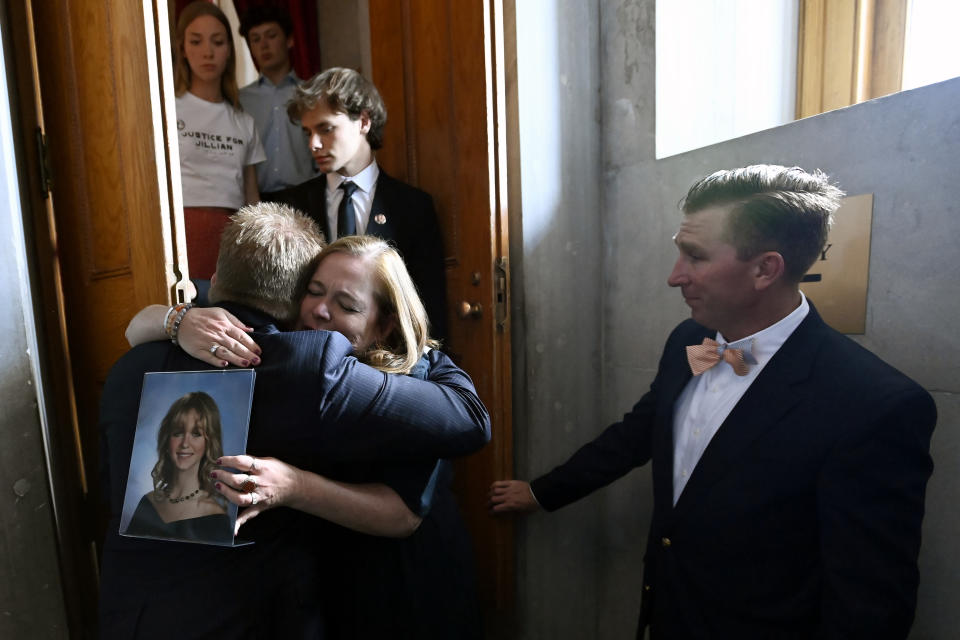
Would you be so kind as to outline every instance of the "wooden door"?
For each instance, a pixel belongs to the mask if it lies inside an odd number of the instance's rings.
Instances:
[[[35,235],[48,340],[47,369],[62,400],[51,430],[54,487],[64,572],[76,571],[74,579],[65,578],[73,635],[90,635],[95,617],[95,555],[97,488],[97,411],[102,384],[112,363],[126,350],[122,329],[136,310],[149,303],[176,300],[181,281],[175,265],[184,263],[175,212],[179,207],[179,173],[166,171],[177,161],[177,149],[164,141],[172,118],[170,82],[156,71],[170,67],[166,0],[92,2],[11,0],[10,9],[24,26],[17,49],[35,57],[36,79],[17,79],[23,98],[23,129],[44,134],[53,182],[48,195],[34,188]],[[461,506],[474,537],[488,624],[495,631],[513,609],[513,524],[485,516],[486,489],[494,478],[512,475],[510,348],[504,164],[501,123],[503,98],[500,0],[462,2],[455,0],[370,0],[374,78],[390,109],[387,144],[378,157],[387,171],[430,192],[436,200],[444,232],[451,308],[467,302],[464,318],[450,309],[450,351],[473,378],[493,420],[493,442],[482,452],[460,463],[458,473]],[[41,165],[40,154],[30,154],[31,163]]]
[[[488,518],[485,506],[488,486],[494,479],[513,476],[511,413],[510,326],[507,315],[508,267],[504,135],[503,50],[501,1],[445,0],[369,0],[373,79],[387,104],[388,114],[384,146],[377,159],[390,174],[418,186],[434,196],[445,242],[448,289],[449,353],[471,376],[492,417],[493,441],[481,452],[458,463],[457,486],[460,505],[474,541],[486,620],[491,636],[508,626],[513,607],[513,534],[511,521]]]
[[[162,99],[157,76],[157,46],[170,46],[156,33],[166,33],[166,0],[135,2],[72,2],[68,0],[12,0],[9,5],[16,32],[20,130],[31,139],[25,159],[30,180],[29,198],[42,309],[38,320],[43,332],[44,383],[53,396],[49,425],[52,490],[71,637],[92,637],[96,623],[97,553],[93,543],[102,538],[101,496],[98,478],[98,411],[101,389],[111,365],[128,349],[123,333],[131,315],[147,304],[175,298],[179,285],[174,263],[170,216],[171,196],[180,186],[165,170]],[[40,178],[44,164],[51,181]],[[162,31],[154,29],[158,16]]]

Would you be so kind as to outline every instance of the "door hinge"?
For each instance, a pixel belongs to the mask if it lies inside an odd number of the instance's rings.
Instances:
[[[503,257],[498,257],[495,262],[494,277],[495,309],[495,315],[496,327],[498,331],[503,331],[506,325],[508,314],[508,296],[507,292],[508,278],[508,268],[507,258]]]
[[[38,169],[41,192],[44,199],[48,198],[53,185],[52,175],[49,166],[48,150],[47,148],[46,137],[41,128],[37,127],[35,131],[38,159]]]

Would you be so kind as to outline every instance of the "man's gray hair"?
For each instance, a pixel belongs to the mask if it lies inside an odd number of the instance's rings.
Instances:
[[[215,278],[208,293],[211,304],[229,300],[263,311],[284,324],[296,318],[296,296],[304,280],[312,275],[312,267],[324,244],[323,234],[312,219],[285,205],[265,202],[244,206],[231,217],[222,234]]]

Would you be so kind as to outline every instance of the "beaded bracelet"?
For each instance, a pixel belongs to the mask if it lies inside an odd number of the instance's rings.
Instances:
[[[164,332],[169,336],[169,332],[168,328],[172,316],[176,311],[176,306],[172,306],[168,308],[166,313],[161,326]]]
[[[186,307],[188,303],[180,303],[169,308],[165,316],[163,328],[168,337],[172,340],[174,338],[172,318]]]
[[[171,341],[176,345],[178,345],[178,335],[179,327],[186,312],[194,306],[192,303],[187,303],[178,311],[172,326],[171,333]]]

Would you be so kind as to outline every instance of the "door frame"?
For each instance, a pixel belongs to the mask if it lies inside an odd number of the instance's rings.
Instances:
[[[515,549],[513,520],[489,517],[486,512],[487,489],[492,480],[514,476],[512,421],[512,366],[509,241],[510,207],[519,197],[508,188],[520,184],[507,169],[517,153],[508,151],[508,127],[516,121],[515,90],[506,88],[506,74],[513,70],[512,87],[516,85],[515,42],[504,37],[515,34],[514,0],[484,0],[467,4],[453,0],[369,0],[372,78],[390,110],[386,141],[376,159],[390,174],[422,188],[434,197],[447,252],[449,352],[474,379],[478,392],[491,414],[493,439],[485,450],[458,463],[458,497],[477,551],[480,594],[488,637],[505,637],[513,629],[515,606]],[[490,350],[479,364],[466,350],[463,323],[472,323],[470,331],[480,331]],[[460,229],[464,218],[479,218],[483,241],[466,239]],[[480,319],[464,320],[456,311],[460,304],[478,302],[486,312]],[[471,241],[490,245],[459,251]],[[475,174],[482,174],[486,182],[478,184]],[[448,163],[438,163],[436,158],[451,158]],[[451,116],[454,124],[439,121]]]

